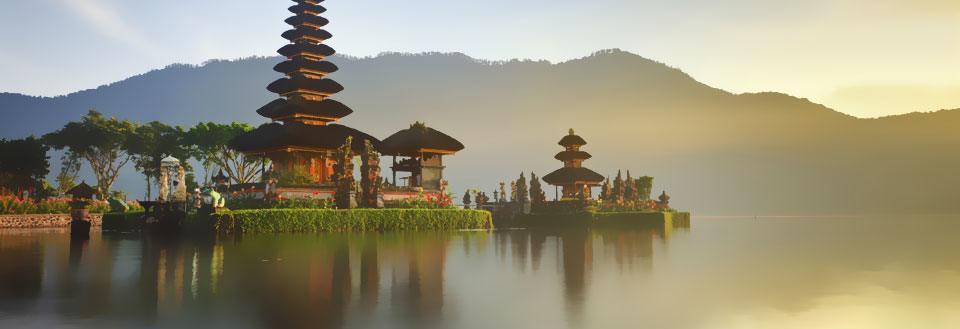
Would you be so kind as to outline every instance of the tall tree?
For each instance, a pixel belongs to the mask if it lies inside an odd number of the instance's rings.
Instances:
[[[625,190],[625,186],[621,171],[618,170],[617,175],[613,183],[612,194],[612,200],[618,204],[622,204],[624,198]]]
[[[527,181],[523,172],[521,172],[520,176],[517,180],[515,184],[516,184],[516,199],[515,201],[521,204],[525,204],[529,202]]]
[[[539,178],[535,173],[531,173],[529,193],[532,206],[533,205],[539,205],[543,204],[546,200],[546,196]]]
[[[624,187],[624,200],[628,202],[633,202],[637,201],[636,197],[637,197],[636,183],[632,177],[629,169],[627,172],[627,176],[624,182],[625,186]]]
[[[604,201],[605,202],[611,202],[612,200],[612,193],[611,182],[609,176],[608,176],[604,182],[601,188],[600,197],[599,195],[600,200]]]
[[[637,187],[639,200],[646,201],[651,200],[652,189],[654,180],[654,178],[650,176],[641,176],[636,181]]]
[[[0,139],[0,188],[15,193],[19,196],[23,196],[23,191],[29,191],[32,197],[36,198],[43,187],[43,179],[49,172],[49,158],[47,154],[49,147],[36,138],[30,137],[25,139],[13,140]]]
[[[61,167],[55,179],[57,184],[56,190],[57,196],[62,196],[66,194],[66,192],[74,187],[79,176],[79,172],[82,166],[80,157],[68,151],[61,156]]]
[[[47,144],[57,150],[66,149],[73,154],[86,160],[90,166],[97,180],[97,187],[100,197],[105,199],[118,176],[120,171],[132,158],[127,149],[127,141],[137,126],[130,121],[104,117],[101,113],[91,109],[79,122],[70,122],[58,131],[46,135],[42,138]]]
[[[153,121],[136,128],[133,133],[127,141],[127,148],[132,158],[136,169],[144,175],[146,180],[146,198],[151,198],[153,182],[158,181],[160,176],[160,167],[162,159],[168,156],[172,156],[178,158],[186,171],[192,171],[187,159],[191,157],[191,149],[185,145],[185,130],[179,127],[172,127],[157,121]]]
[[[183,142],[190,146],[194,157],[200,161],[204,169],[204,182],[207,183],[213,167],[217,167],[224,170],[225,174],[235,183],[241,184],[255,182],[257,178],[262,172],[262,158],[247,156],[228,147],[230,141],[235,137],[252,130],[252,126],[241,123],[221,124],[208,122],[201,123],[187,131]]]

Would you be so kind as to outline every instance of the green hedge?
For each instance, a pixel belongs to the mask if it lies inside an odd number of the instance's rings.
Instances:
[[[213,215],[211,223],[215,231],[223,233],[295,233],[318,232],[373,231],[424,231],[439,230],[484,229],[493,228],[490,212],[477,210],[439,209],[357,209],[345,210],[323,209],[262,209],[260,210],[239,210]]]
[[[106,231],[120,231],[125,232],[138,231],[142,229],[143,223],[142,217],[145,212],[127,212],[125,213],[108,213],[103,215],[102,222],[102,229]]]

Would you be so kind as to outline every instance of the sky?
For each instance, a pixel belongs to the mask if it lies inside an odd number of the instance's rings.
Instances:
[[[775,91],[809,99],[858,117],[874,117],[918,111],[960,108],[960,0],[498,0],[476,1],[446,0],[326,0],[328,28],[335,36],[329,43],[342,54],[370,57],[385,51],[414,52],[461,52],[480,60],[541,59],[559,62],[582,57],[601,49],[618,48],[679,68],[705,84],[737,93]],[[283,23],[291,0],[175,0],[153,1],[105,0],[3,0],[0,7],[0,91],[52,97],[109,83],[175,63],[198,64],[208,60],[272,55],[285,41],[278,36],[289,27]]]

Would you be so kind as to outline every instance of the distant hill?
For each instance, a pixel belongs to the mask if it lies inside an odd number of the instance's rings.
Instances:
[[[960,144],[960,110],[913,114],[877,119],[857,119],[803,99],[777,93],[734,94],[705,85],[679,70],[626,52],[608,49],[581,59],[555,64],[539,61],[483,62],[461,54],[385,54],[371,58],[334,57],[341,70],[332,76],[347,88],[336,97],[356,110],[343,123],[382,138],[418,119],[461,140],[468,148],[449,160],[447,175],[457,193],[468,187],[491,190],[499,180],[516,177],[522,170],[545,174],[561,165],[552,156],[560,149],[556,142],[572,127],[590,143],[584,148],[595,156],[585,164],[601,173],[614,175],[617,168],[630,169],[634,175],[654,175],[657,190],[668,189],[678,206],[709,214],[843,214],[888,212],[959,213],[960,158],[955,151]],[[233,61],[213,61],[200,66],[174,65],[94,89],[51,99],[0,93],[1,137],[17,137],[47,133],[93,108],[110,115],[141,121],[157,120],[188,126],[200,121],[242,121],[258,124],[266,121],[253,111],[274,98],[264,87],[279,76],[270,69],[280,58],[252,58]],[[130,173],[121,180],[121,187],[133,191],[143,190],[140,177]]]

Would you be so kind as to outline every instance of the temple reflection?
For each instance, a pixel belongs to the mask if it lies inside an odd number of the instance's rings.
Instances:
[[[222,325],[238,327],[331,328],[388,326],[394,320],[425,325],[442,322],[448,307],[458,307],[445,297],[446,268],[452,249],[460,262],[462,256],[479,261],[486,254],[522,275],[555,275],[571,324],[579,323],[584,306],[589,300],[592,275],[600,267],[617,266],[622,274],[642,273],[653,269],[653,257],[676,233],[684,230],[682,225],[675,228],[653,227],[622,229],[572,229],[447,233],[390,233],[250,236],[224,239],[212,238],[168,239],[144,236],[96,236],[88,241],[70,241],[68,234],[6,234],[0,241],[0,313],[42,312],[31,305],[45,305],[66,321],[95,318],[129,327],[188,326],[215,320]]]

